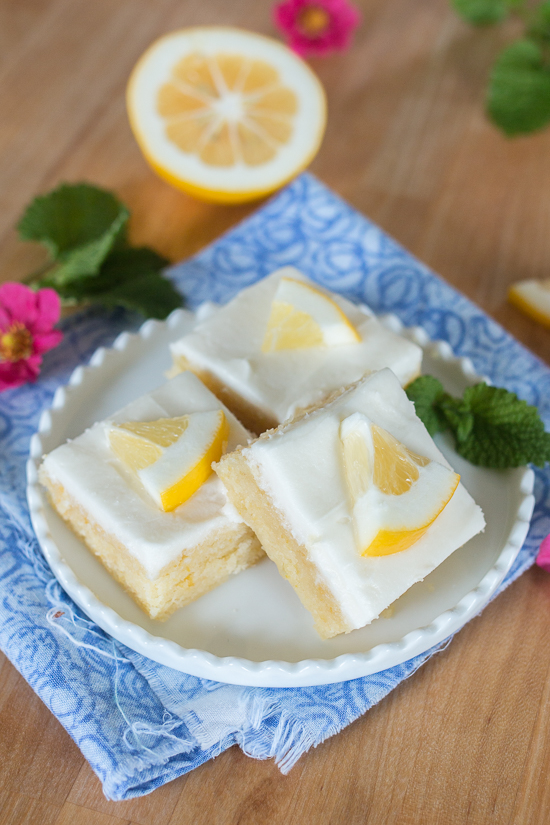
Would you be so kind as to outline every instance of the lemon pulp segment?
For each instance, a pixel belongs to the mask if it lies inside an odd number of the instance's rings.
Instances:
[[[178,440],[187,427],[188,423],[188,416],[182,416],[177,418],[161,419],[151,422],[128,422],[110,430],[109,437],[112,449],[128,468],[136,472],[156,462],[161,456],[163,452],[162,447],[166,448]]]
[[[419,455],[409,449],[388,432],[359,413],[355,413],[342,421],[340,428],[344,475],[352,506],[354,529],[358,549],[362,556],[380,556],[393,554],[408,549],[419,541],[453,496],[461,477],[441,464]]]
[[[146,51],[132,72],[127,91],[127,106],[132,129],[144,154],[156,171],[176,186],[208,200],[235,202],[249,200],[272,191],[290,179],[307,165],[318,149],[325,128],[326,108],[323,88],[307,64],[279,42],[254,33],[228,27],[205,27],[177,31],[160,38]]]
[[[228,423],[222,410],[191,414],[178,417],[147,422],[127,422],[120,424],[111,424],[108,435],[112,450],[126,467],[136,475],[160,508],[167,512],[173,510],[189,499],[212,474],[211,464],[221,457],[227,443],[229,431]]]
[[[273,300],[261,351],[266,353],[284,350],[300,349],[325,346],[334,346],[357,343],[360,338],[355,328],[337,304],[328,296],[307,284],[297,280],[283,277],[280,281]]]
[[[183,58],[173,67],[170,79],[160,87],[157,98],[157,110],[165,122],[165,135],[182,151],[198,155],[204,163],[215,166],[230,166],[239,161],[248,166],[255,166],[272,159],[281,145],[289,141],[294,128],[293,121],[297,108],[297,99],[292,89],[282,85],[278,72],[263,60],[251,60],[240,54],[216,54],[209,56],[195,52]]]
[[[372,425],[372,439],[374,455],[373,484],[384,494],[398,496],[406,493],[419,478],[419,468],[427,466],[430,462],[426,457],[420,456],[407,448],[389,433],[376,425]]]

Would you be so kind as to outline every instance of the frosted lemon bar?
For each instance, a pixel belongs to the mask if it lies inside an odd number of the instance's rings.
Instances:
[[[223,582],[230,574],[239,572],[264,556],[257,539],[229,503],[222,483],[211,470],[212,460],[219,458],[223,450],[247,444],[249,434],[197,377],[187,371],[165,384],[46,455],[40,469],[40,479],[47,489],[54,507],[151,618],[164,619],[178,608]]]
[[[257,534],[265,550],[313,616],[318,633],[325,639],[367,625],[412,585],[422,579],[454,551],[485,527],[483,515],[431,438],[393,373],[388,368],[360,380],[327,404],[258,438],[249,445],[223,457],[215,467],[236,509]]]
[[[389,366],[404,386],[420,374],[422,352],[418,346],[382,326],[371,312],[313,283],[294,267],[285,267],[240,292],[234,299],[198,323],[194,330],[170,346],[175,370],[192,369],[248,428],[258,433],[282,423],[298,411],[320,403],[334,391],[359,379],[366,373]]]

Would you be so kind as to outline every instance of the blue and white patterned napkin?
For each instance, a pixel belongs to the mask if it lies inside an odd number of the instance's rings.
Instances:
[[[253,758],[274,758],[285,772],[307,751],[363,714],[432,655],[433,650],[384,672],[344,683],[311,688],[271,689],[229,686],[181,674],[117,644],[81,613],[57,584],[43,558],[31,528],[25,495],[25,464],[31,435],[36,429],[41,410],[50,405],[55,389],[66,381],[77,364],[85,363],[99,345],[108,345],[130,321],[123,313],[104,314],[94,310],[65,322],[65,341],[48,355],[39,382],[0,395],[0,437],[2,464],[0,479],[0,646],[74,739],[101,780],[107,798],[120,800],[143,795],[197,766],[236,743]],[[406,325],[422,325],[433,338],[447,339],[456,353],[471,357],[478,371],[538,406],[548,426],[550,422],[550,371],[488,317],[310,175],[303,175],[255,214],[191,260],[173,268],[171,274],[192,308],[206,300],[225,302],[241,289],[282,265],[294,264],[315,280],[381,312],[395,312]],[[501,590],[531,565],[540,541],[550,530],[550,470],[536,472],[536,507],[529,536]]]

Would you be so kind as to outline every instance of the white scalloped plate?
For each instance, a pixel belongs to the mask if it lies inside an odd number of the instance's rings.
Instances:
[[[422,582],[414,586],[394,604],[385,617],[360,630],[324,642],[317,636],[310,617],[289,585],[267,558],[181,610],[164,623],[150,621],[50,507],[43,490],[37,483],[37,468],[42,455],[142,394],[160,385],[170,364],[168,345],[191,328],[195,316],[179,309],[165,322],[147,321],[137,335],[122,333],[110,350],[98,349],[87,367],[76,369],[67,386],[56,391],[51,409],[42,414],[38,433],[33,437],[28,465],[28,499],[34,529],[51,569],[65,590],[93,621],[119,641],[158,662],[196,676],[229,683],[258,686],[289,687],[332,683],[378,672],[420,654],[458,630],[489,601],[512,564],[526,536],[534,504],[532,471],[525,468],[502,472],[476,468],[459,458],[444,440],[439,444],[486,515],[487,529],[457,551]],[[431,343],[423,329],[404,330],[395,316],[386,316],[384,323],[420,344],[424,350],[424,371],[440,377],[449,391],[456,392],[479,380],[469,359],[456,359],[447,343]]]

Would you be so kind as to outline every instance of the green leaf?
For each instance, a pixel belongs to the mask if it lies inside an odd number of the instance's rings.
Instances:
[[[128,213],[120,213],[103,235],[96,239],[67,253],[63,258],[61,263],[49,274],[49,281],[55,287],[61,287],[74,281],[91,276],[95,276],[99,271],[103,263],[116,244],[121,232],[124,228],[128,218]]]
[[[169,262],[152,250],[145,248],[129,248],[115,251],[107,258],[96,276],[73,281],[61,286],[58,290],[64,299],[73,302],[88,302],[100,303],[107,307],[120,306],[139,311],[147,317],[164,318],[174,309],[182,305],[182,298],[170,281],[160,275],[160,270]],[[50,279],[43,279],[42,285],[51,285]]]
[[[446,429],[448,425],[444,415],[441,412],[439,406],[446,394],[440,381],[434,377],[429,375],[425,375],[416,379],[407,386],[406,391],[408,398],[414,403],[417,416],[421,419],[431,436],[435,435],[438,432]]]
[[[494,66],[490,77],[487,104],[488,113],[495,124],[509,136],[528,133],[546,126],[550,121],[550,70],[544,63],[542,50],[538,44],[530,40],[521,40],[507,47],[499,56]]]
[[[532,18],[530,24],[527,29],[527,34],[528,38],[544,46],[550,45],[550,0],[546,0],[532,10]]]
[[[126,207],[111,193],[89,184],[62,185],[47,195],[36,198],[26,210],[18,225],[21,239],[41,242],[46,245],[52,258],[52,263],[45,276],[36,280],[35,285],[54,287],[65,302],[74,303],[87,302],[100,303],[108,307],[121,306],[142,312],[146,316],[164,318],[175,308],[182,305],[182,298],[170,281],[161,276],[161,271],[169,261],[148,248],[128,248],[125,235],[129,214]]]
[[[466,389],[462,399],[454,398],[445,392],[440,382],[432,376],[421,376],[407,387],[407,395],[415,404],[416,412],[432,435],[442,430],[450,429],[454,435],[457,451],[470,462],[479,466],[502,469],[520,466],[531,463],[541,466],[550,461],[550,433],[546,432],[537,409],[507,390],[482,383]]]
[[[483,25],[497,23],[503,20],[508,15],[510,3],[505,0],[452,0],[452,4],[455,10],[465,21],[475,25]]]
[[[459,444],[468,439],[474,425],[474,417],[467,404],[462,400],[452,398],[450,395],[446,394],[439,404],[439,408],[453,432],[458,443]]]
[[[70,280],[60,284],[56,279],[56,272],[41,281],[42,285],[53,286],[65,297],[73,298],[78,301],[92,298],[94,294],[102,293],[128,280],[144,274],[157,273],[168,264],[167,260],[148,248],[128,248],[121,250],[114,250],[102,263],[96,274]]]
[[[118,227],[118,238],[123,239],[125,226],[129,213],[125,206],[110,192],[85,183],[78,184],[63,184],[48,194],[35,198],[27,208],[17,226],[20,236],[24,240],[36,241],[45,244],[54,260],[62,259],[79,248],[100,240],[104,236],[113,233],[113,224]]]
[[[175,289],[171,282],[157,273],[150,273],[146,275],[140,275],[119,285],[107,292],[94,295],[94,301],[102,304],[107,307],[122,306],[127,309],[139,311],[147,317],[162,319],[166,318],[172,311],[182,305],[182,297]]]
[[[505,468],[521,466],[531,462],[542,467],[550,458],[550,433],[545,432],[543,423],[537,409],[507,390],[489,386],[483,383],[467,388],[464,394],[463,401],[473,415],[473,425],[467,437],[459,440],[457,444],[457,451],[473,464],[496,468]]]

